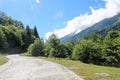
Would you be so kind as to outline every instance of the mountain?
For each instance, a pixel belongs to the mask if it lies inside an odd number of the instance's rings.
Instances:
[[[97,23],[92,26],[91,26],[76,34],[75,33],[75,32],[66,36],[63,37],[59,40],[63,41],[67,41],[71,39],[75,41],[79,39],[82,39],[83,35],[88,35],[92,33],[96,33],[100,34],[104,36],[106,34],[107,34],[108,31],[113,29],[114,30],[118,30],[119,29],[120,31],[120,14],[118,14],[110,18],[107,18]]]
[[[73,33],[69,34],[61,38],[60,40],[64,42],[72,39],[75,34],[76,33]]]
[[[100,34],[104,36],[105,37],[110,30],[115,30],[120,31],[120,19],[117,21],[112,25],[108,28],[102,29],[102,30],[97,32],[97,34]]]

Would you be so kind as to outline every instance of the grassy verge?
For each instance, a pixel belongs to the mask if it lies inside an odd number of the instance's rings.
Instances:
[[[5,56],[5,55],[0,54],[0,65],[1,65],[7,62],[8,60]]]
[[[120,68],[109,67],[103,66],[99,66],[90,64],[86,64],[79,61],[74,61],[67,59],[62,59],[58,60],[60,59],[49,58],[41,57],[37,57],[37,58],[51,61],[57,63],[61,64],[65,66],[71,70],[78,75],[82,77],[86,80],[120,80]],[[28,54],[23,54],[26,55]]]
[[[88,64],[83,63],[79,61],[74,61],[66,59],[60,59],[62,60],[52,58],[38,57],[38,58],[47,60],[61,64],[67,67],[78,75],[82,77],[86,80],[120,80],[120,68],[109,67],[101,66],[94,65]]]

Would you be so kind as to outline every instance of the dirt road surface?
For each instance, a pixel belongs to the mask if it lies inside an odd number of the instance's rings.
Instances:
[[[0,80],[84,80],[78,76],[65,67],[61,65],[51,62],[40,59],[33,58],[29,57],[25,57],[17,55],[10,55],[6,56],[9,58],[9,61],[5,64],[1,66],[0,67]]]

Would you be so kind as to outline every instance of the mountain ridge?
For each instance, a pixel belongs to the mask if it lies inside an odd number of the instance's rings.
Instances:
[[[83,35],[87,35],[87,36],[92,33],[96,33],[100,34],[101,31],[107,29],[111,28],[112,27],[115,25],[112,25],[118,22],[116,21],[120,21],[120,13],[118,13],[118,14],[110,18],[107,18],[98,22],[99,23],[96,23],[93,25],[83,30],[76,34],[71,33],[73,34],[69,34],[61,38],[60,40],[64,42],[64,41],[73,40],[75,41],[79,39],[82,39]],[[112,29],[110,29],[110,30],[111,30]],[[75,32],[74,31],[74,33],[75,33]]]

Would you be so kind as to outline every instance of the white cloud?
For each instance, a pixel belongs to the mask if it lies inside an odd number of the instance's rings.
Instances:
[[[104,8],[100,8],[96,10],[92,7],[90,7],[91,13],[92,14],[84,14],[74,18],[74,19],[71,20],[67,22],[65,27],[61,29],[55,30],[54,32],[50,32],[46,33],[46,37],[47,39],[49,35],[53,33],[55,33],[59,38],[64,37],[64,36],[76,31],[78,34],[78,30],[79,31],[85,30],[84,29],[89,27],[102,20],[106,18],[107,18],[111,17],[117,14],[118,13],[120,13],[120,0],[103,0],[106,4]]]
[[[37,2],[39,5],[40,1],[41,0],[36,0],[36,4]]]

